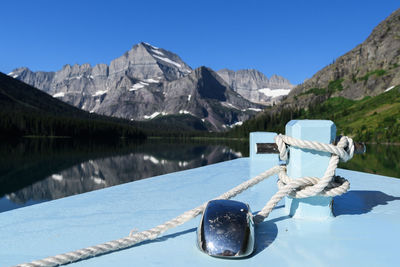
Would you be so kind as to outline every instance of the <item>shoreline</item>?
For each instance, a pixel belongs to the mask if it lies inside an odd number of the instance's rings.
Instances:
[[[227,137],[195,136],[181,137],[159,136],[147,136],[146,140],[195,140],[208,141],[206,140],[215,141],[219,140],[224,141],[239,141],[243,142],[245,141],[249,142],[249,138],[237,137]],[[6,136],[2,138],[17,138],[38,139],[80,139],[87,138],[95,140],[100,138],[81,137],[63,136],[45,136],[25,135],[27,136],[15,137],[8,137]],[[385,145],[400,146],[400,142],[362,142],[368,145]],[[117,137],[120,139],[131,139],[124,137]],[[136,138],[131,138],[134,139]]]

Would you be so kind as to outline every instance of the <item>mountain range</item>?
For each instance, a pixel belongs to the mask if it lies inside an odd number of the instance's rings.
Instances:
[[[260,112],[267,105],[279,101],[282,96],[287,94],[293,86],[287,79],[274,75],[269,79],[263,74],[255,70],[241,70],[236,72],[228,70],[221,70],[215,73],[211,68],[201,67],[193,70],[177,55],[164,49],[153,46],[147,43],[140,43],[120,57],[112,61],[109,65],[103,64],[92,66],[88,64],[78,65],[66,65],[60,70],[56,72],[34,72],[25,67],[16,69],[7,75],[33,86],[63,101],[81,109],[99,114],[138,121],[161,120],[180,120],[180,116],[191,117],[192,120],[202,124],[204,128],[213,131],[222,131],[239,124]]]

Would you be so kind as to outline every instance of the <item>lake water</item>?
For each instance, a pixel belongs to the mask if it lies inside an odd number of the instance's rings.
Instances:
[[[0,212],[103,188],[154,176],[207,165],[248,156],[248,142],[240,141],[219,141],[149,140],[141,143],[137,143],[124,140],[116,142],[104,143],[79,141],[70,139],[24,139],[22,140],[10,140],[0,143]],[[366,155],[356,155],[349,163],[341,164],[339,167],[396,177],[400,177],[400,146],[368,145]]]

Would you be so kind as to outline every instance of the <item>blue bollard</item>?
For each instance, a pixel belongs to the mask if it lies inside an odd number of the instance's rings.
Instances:
[[[289,152],[289,157],[287,167],[288,176],[294,179],[306,176],[318,177],[322,178],[330,160],[330,153],[324,152],[317,152],[312,150],[290,147]],[[286,124],[286,135],[299,139],[311,141],[316,141],[326,143],[332,143],[336,135],[336,126],[332,121],[326,120],[292,120]],[[333,216],[331,208],[332,197],[315,196],[301,199],[294,199],[290,197],[285,197],[285,208],[287,213],[291,216],[295,218],[325,219]]]

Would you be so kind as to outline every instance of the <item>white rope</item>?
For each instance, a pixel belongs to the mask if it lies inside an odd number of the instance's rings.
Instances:
[[[280,158],[287,161],[288,155],[287,145],[300,148],[332,153],[327,169],[322,178],[310,177],[304,177],[295,179],[291,179],[286,172],[286,166],[281,166],[279,174],[278,186],[279,190],[267,203],[261,211],[254,218],[256,223],[260,223],[269,215],[272,210],[283,197],[288,196],[295,198],[304,198],[318,195],[331,197],[343,194],[349,189],[350,183],[344,178],[339,176],[335,176],[335,171],[339,162],[339,159],[346,161],[350,160],[354,154],[354,143],[352,139],[345,136],[342,137],[336,146],[324,143],[301,140],[287,136],[281,135],[274,137],[280,152]]]
[[[310,141],[297,139],[292,137],[279,134],[279,135],[275,137],[275,141],[277,145],[280,152],[280,158],[283,160],[287,160],[288,156],[286,155],[288,154],[287,145],[295,146],[299,148],[315,150],[315,151],[328,152],[339,156],[345,162],[349,160],[353,157],[354,153],[354,143],[352,139],[343,135],[337,145],[328,144],[314,141]],[[347,150],[343,149],[347,147]]]
[[[276,166],[241,184],[214,199],[229,199],[237,195],[274,174],[280,173],[278,183],[279,191],[269,200],[265,206],[254,218],[256,223],[260,223],[265,219],[280,200],[287,195],[297,198],[303,198],[317,195],[330,196],[334,196],[342,194],[348,190],[349,186],[349,182],[345,179],[341,177],[335,176],[335,170],[340,159],[346,161],[352,158],[354,151],[354,144],[351,138],[342,137],[337,146],[316,142],[306,141],[300,140],[286,136],[278,135],[275,139],[279,149],[281,159],[286,160],[288,156],[287,145],[303,148],[332,153],[328,167],[324,175],[321,179],[313,177],[305,177],[298,179],[292,179],[286,175],[286,166]],[[32,267],[55,266],[71,263],[99,255],[109,253],[130,247],[147,240],[153,240],[166,231],[170,229],[178,226],[194,218],[202,213],[207,203],[207,202],[199,206],[180,215],[175,218],[155,227],[145,231],[139,232],[135,229],[130,232],[129,236],[97,245],[67,253],[54,256],[24,264],[16,265],[23,267]]]

